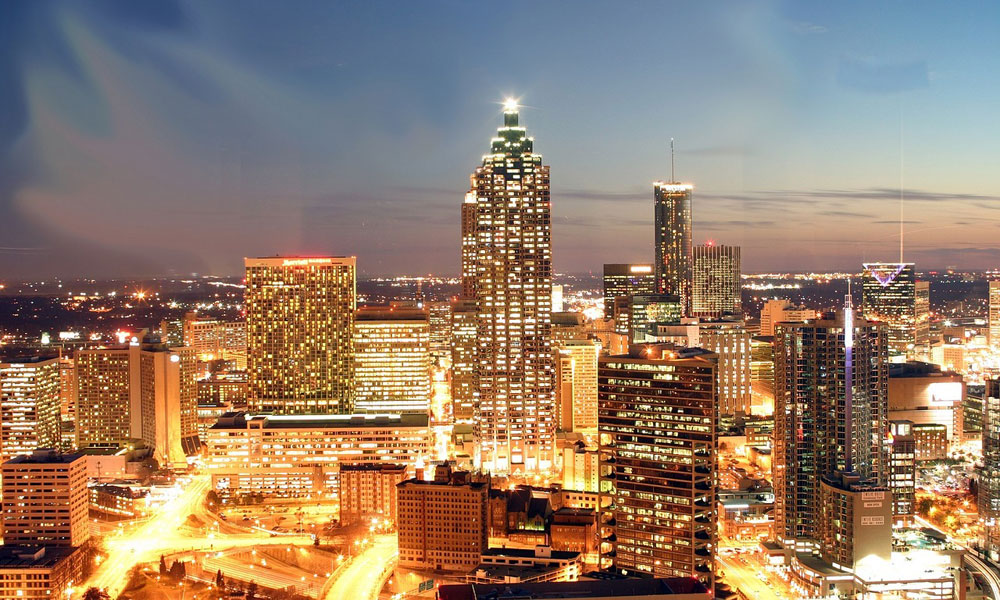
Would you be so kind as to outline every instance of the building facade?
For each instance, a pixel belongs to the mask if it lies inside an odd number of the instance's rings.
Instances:
[[[693,262],[692,199],[693,185],[674,182],[658,182],[653,183],[654,193],[655,243],[655,268],[657,283],[657,293],[676,296],[680,299],[685,316],[689,314],[691,306],[691,286]]]
[[[601,351],[600,343],[595,340],[568,340],[559,342],[554,348],[556,372],[556,427],[562,431],[597,431],[597,373],[598,357]]]
[[[915,488],[916,478],[915,442],[912,429],[914,422],[906,420],[890,420],[889,459],[888,486],[892,493],[892,512],[893,522],[903,525],[908,525],[913,522],[916,510]]]
[[[340,521],[342,526],[371,519],[385,520],[393,523],[397,523],[397,494],[396,485],[407,479],[407,466],[399,464],[347,464],[340,467]]]
[[[202,447],[198,436],[197,365],[196,351],[189,347],[173,347],[151,344],[142,346],[133,362],[133,368],[139,369],[138,388],[132,391],[138,395],[139,426],[132,436],[143,440],[154,452],[154,456],[162,466],[187,467],[186,457],[198,454]]]
[[[117,447],[127,442],[132,436],[132,414],[131,395],[132,385],[131,353],[129,347],[119,348],[84,349],[78,350],[75,357],[77,373],[78,397],[76,424],[77,446],[81,449],[92,447]]]
[[[476,356],[478,311],[474,300],[458,300],[452,303],[451,320],[451,338],[450,342],[451,358],[451,383],[452,411],[454,420],[458,422],[471,422],[475,414],[476,386]]]
[[[431,390],[431,358],[429,345],[430,331],[428,312],[422,309],[402,307],[363,307],[358,310],[355,317],[354,340],[355,413],[424,413],[428,412]]]
[[[657,291],[657,279],[653,264],[603,264],[603,285],[604,311],[605,317],[614,318],[615,299],[623,296],[644,295],[655,295]]]
[[[988,314],[989,342],[991,346],[996,346],[1000,345],[1000,280],[990,280],[988,283]]]
[[[470,193],[475,200],[473,220],[474,242],[470,270],[474,273],[470,287],[477,304],[477,337],[475,377],[476,400],[474,426],[476,441],[475,463],[493,472],[534,472],[550,469],[554,450],[554,371],[551,344],[552,267],[551,262],[551,209],[548,168],[533,148],[533,140],[519,124],[518,106],[508,102],[504,109],[504,123],[491,142],[491,149],[471,177]],[[463,225],[468,209],[463,205]]]
[[[471,571],[479,565],[481,557],[488,547],[488,484],[484,482],[430,481],[412,479],[398,483],[398,537],[399,565],[404,568],[461,572]]]
[[[786,299],[775,299],[764,302],[760,316],[760,335],[767,337],[774,336],[774,327],[777,323],[786,322],[801,322],[817,318],[816,311],[802,306],[796,306]]]
[[[741,262],[740,247],[720,245],[711,242],[704,245],[694,246],[693,253],[692,282],[691,288],[692,300],[691,316],[714,318],[742,314],[741,283]]]
[[[751,414],[752,401],[752,381],[751,372],[752,354],[751,337],[742,321],[719,321],[700,324],[699,331],[700,346],[716,354],[718,358],[716,389],[719,403],[719,415]]]
[[[865,318],[886,323],[890,356],[902,357],[927,354],[929,338],[929,283],[917,281],[913,263],[866,263],[863,284],[863,302],[862,311]]]
[[[601,357],[599,369],[599,429],[602,491],[610,498],[610,507],[605,509],[602,525],[609,535],[603,536],[602,552],[613,550],[612,565],[617,569],[659,577],[678,576],[696,577],[709,587],[713,585],[713,565],[716,540],[716,435],[715,356],[697,348],[678,352],[669,345],[633,346],[629,355]]]
[[[0,362],[0,460],[4,461],[21,454],[29,454],[37,448],[58,448],[61,444],[61,367],[59,358],[31,357],[14,362]]]
[[[79,547],[87,543],[91,535],[88,513],[88,500],[86,458],[81,454],[65,454],[50,450],[37,450],[29,455],[18,455],[2,464],[2,519],[4,544],[11,545]]]
[[[246,284],[245,293],[249,403],[253,410],[281,414],[344,414],[353,411],[353,361],[352,338],[356,305],[356,259],[352,257],[278,258],[246,258]]]

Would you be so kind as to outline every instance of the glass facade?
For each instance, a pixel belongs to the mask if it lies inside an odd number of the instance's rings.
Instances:
[[[692,211],[692,196],[693,186],[687,184],[656,182],[654,186],[655,248],[655,265],[658,293],[678,296],[682,301],[685,314],[690,310],[693,256]]]

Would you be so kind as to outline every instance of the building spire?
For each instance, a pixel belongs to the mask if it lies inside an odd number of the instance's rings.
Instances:
[[[671,156],[671,183],[676,183],[675,173],[674,166],[675,161],[674,160],[675,153],[674,148],[674,138],[671,138],[670,142]]]
[[[514,127],[518,125],[518,110],[519,106],[516,98],[508,97],[503,101],[504,121],[504,125],[508,127]]]

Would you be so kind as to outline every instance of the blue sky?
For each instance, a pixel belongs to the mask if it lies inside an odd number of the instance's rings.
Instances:
[[[899,191],[905,189],[906,256],[923,268],[1000,266],[1000,183],[996,174],[1000,155],[1000,6],[994,3],[872,2],[475,2],[31,1],[0,4],[0,277],[239,273],[242,256],[293,253],[356,254],[363,275],[458,272],[459,204],[500,117],[500,100],[508,94],[522,98],[522,118],[552,170],[554,261],[558,272],[600,271],[601,263],[650,260],[652,249],[652,181],[669,176],[669,138],[677,139],[677,178],[695,184],[695,240],[743,245],[744,271],[853,268],[865,260],[895,259],[898,253]]]

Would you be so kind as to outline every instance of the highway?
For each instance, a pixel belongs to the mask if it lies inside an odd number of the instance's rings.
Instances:
[[[343,599],[358,600],[376,599],[384,581],[379,576],[383,569],[397,554],[396,534],[389,534],[376,536],[373,542],[344,569],[340,572],[336,580],[329,590],[324,600],[339,600]]]
[[[1000,578],[994,569],[989,566],[986,562],[970,552],[967,551],[965,555],[965,561],[978,572],[981,573],[989,586],[991,595],[994,600],[1000,600]]]
[[[717,555],[716,560],[717,567],[721,566],[725,573],[723,579],[734,591],[738,590],[742,592],[748,597],[757,600],[778,600],[782,598],[770,584],[762,581],[757,577],[758,569],[754,564],[744,565],[738,562],[736,558],[732,556]]]

